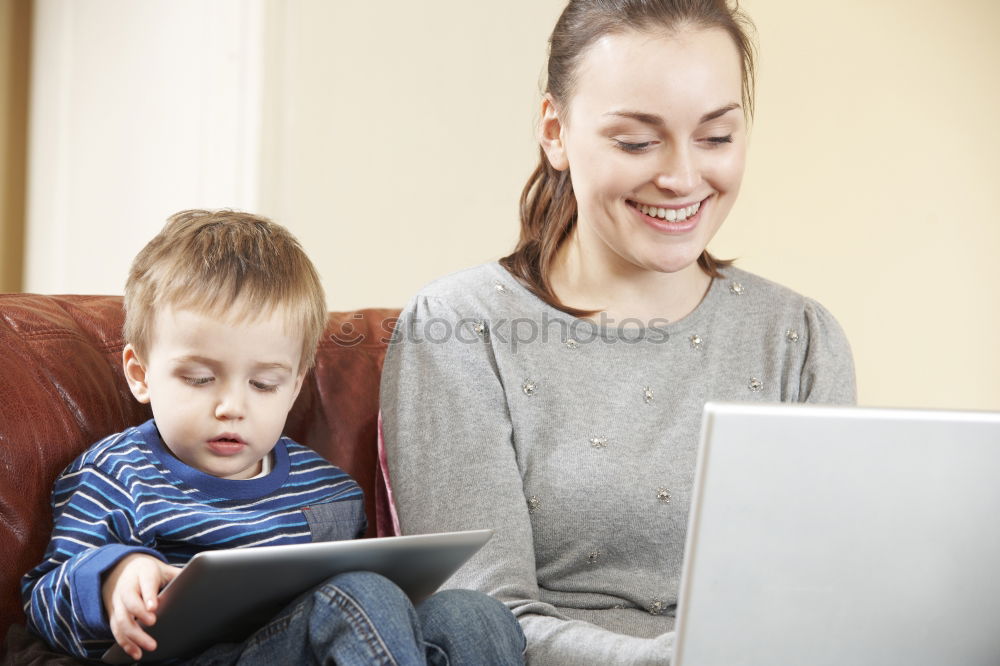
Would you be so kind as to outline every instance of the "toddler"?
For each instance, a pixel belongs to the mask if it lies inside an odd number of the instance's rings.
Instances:
[[[239,212],[191,210],[176,214],[134,260],[126,285],[123,367],[134,398],[150,405],[154,419],[99,441],[70,464],[55,482],[52,501],[55,527],[43,561],[23,578],[22,594],[30,628],[58,650],[83,658],[98,658],[116,642],[135,660],[157,645],[145,629],[155,622],[158,592],[192,556],[203,550],[351,539],[362,536],[366,526],[361,489],[353,479],[308,448],[281,435],[285,421],[310,366],[328,314],[317,272],[289,231],[265,218]],[[296,601],[243,643],[213,646],[187,664],[523,663],[524,638],[515,619],[503,604],[481,593],[453,589],[434,595],[415,608],[393,582],[370,572],[337,575]]]

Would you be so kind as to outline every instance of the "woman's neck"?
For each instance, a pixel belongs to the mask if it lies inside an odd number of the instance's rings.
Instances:
[[[644,268],[630,263],[619,257],[586,257],[575,234],[566,240],[554,259],[551,274],[551,285],[561,303],[575,308],[602,311],[604,319],[619,323],[628,320],[638,320],[644,324],[678,321],[695,310],[707,292],[712,280],[695,261],[679,271],[668,273]]]

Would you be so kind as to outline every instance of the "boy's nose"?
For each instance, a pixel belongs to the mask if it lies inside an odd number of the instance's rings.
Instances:
[[[245,408],[244,397],[241,391],[236,390],[228,390],[222,395],[217,403],[215,411],[216,418],[222,420],[236,420],[244,418]]]

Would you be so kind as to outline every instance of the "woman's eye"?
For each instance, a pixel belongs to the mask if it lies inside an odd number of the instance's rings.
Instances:
[[[734,135],[730,134],[725,136],[716,136],[707,138],[707,141],[712,144],[717,145],[729,143],[732,143]]]
[[[214,377],[183,377],[184,381],[188,384],[194,386],[200,386],[205,385],[213,381]]]
[[[260,391],[267,392],[273,392],[277,390],[278,386],[277,384],[270,384],[256,380],[251,380],[250,383],[254,388]]]
[[[618,148],[626,152],[633,153],[638,153],[647,150],[653,143],[652,141],[640,142],[627,142],[619,140],[615,140],[615,143]]]

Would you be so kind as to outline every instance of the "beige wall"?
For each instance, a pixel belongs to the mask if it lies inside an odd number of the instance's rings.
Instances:
[[[739,264],[814,297],[833,310],[854,343],[862,404],[1000,409],[1000,316],[995,289],[1000,282],[1000,187],[1000,71],[1000,4],[992,0],[846,0],[822,3],[781,0],[743,0],[759,27],[761,60],[758,110],[743,197],[712,247],[719,255],[739,257]],[[563,0],[519,0],[501,4],[454,0],[398,0],[382,3],[265,0],[265,52],[259,189],[260,210],[286,223],[304,242],[323,274],[331,309],[401,305],[422,284],[436,276],[507,253],[516,239],[516,199],[536,156],[533,132],[546,38]],[[89,263],[90,275],[75,276],[64,290],[88,291],[102,268]],[[89,168],[114,170],[96,155]],[[98,224],[96,216],[83,215],[78,224]],[[121,284],[117,266],[107,284]]]
[[[745,4],[758,23],[761,63],[758,116],[743,197],[714,246],[722,255],[742,257],[741,264],[818,298],[836,314],[853,342],[862,404],[1000,409],[1000,302],[996,285],[1000,284],[1000,70],[1000,4],[992,0],[896,0],[819,3],[749,0]]]
[[[760,48],[758,110],[743,197],[712,247],[720,255],[740,258],[739,264],[819,299],[836,314],[853,342],[862,404],[1000,409],[1000,309],[995,291],[1000,283],[1000,123],[1000,4],[992,0],[849,0],[825,3],[749,0],[743,3],[758,25]],[[322,269],[332,306],[399,305],[421,284],[434,277],[508,252],[516,236],[515,201],[536,154],[532,138],[545,40],[563,0],[535,0],[497,5],[456,0],[392,4],[299,2],[284,26],[284,86],[274,100],[287,116],[272,163],[280,165],[264,206],[296,228]]]
[[[15,292],[21,290],[23,261],[26,147],[26,124],[28,96],[28,58],[30,50],[30,0],[0,0],[0,124],[0,292]]]
[[[273,93],[265,109],[265,173],[261,199],[264,210],[292,227],[319,263],[332,307],[347,308],[369,305],[402,305],[419,286],[442,274],[498,257],[517,239],[516,206],[521,187],[535,160],[534,123],[547,35],[562,5],[556,0],[522,0],[503,4],[449,0],[377,3],[301,0],[271,5],[272,68],[265,88]]]

